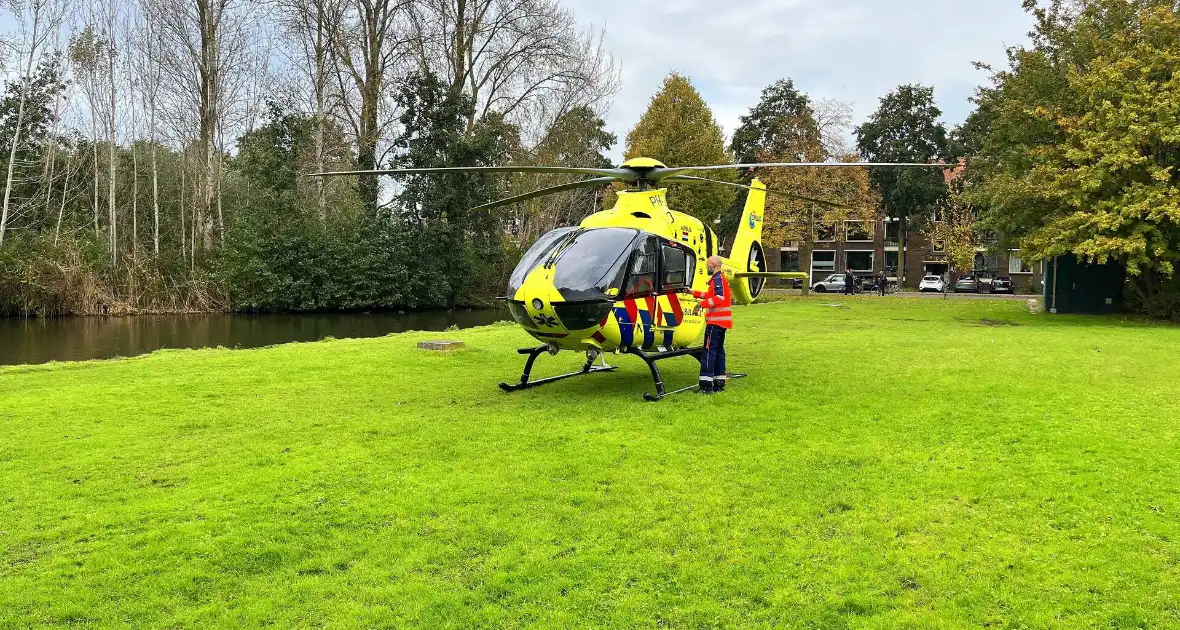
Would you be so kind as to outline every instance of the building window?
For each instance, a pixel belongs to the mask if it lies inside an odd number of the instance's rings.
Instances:
[[[896,220],[885,221],[884,225],[885,235],[884,234],[885,241],[892,242],[900,242],[900,221]]]
[[[933,253],[945,253],[945,241],[941,240],[937,240],[932,243],[932,249]]]
[[[835,271],[836,252],[832,250],[817,250],[812,252],[812,271]]]
[[[974,271],[983,271],[994,272],[998,270],[998,258],[994,255],[987,255],[981,252],[976,252],[974,259]]]
[[[872,242],[874,239],[873,222],[869,221],[845,221],[845,237],[847,242]]]
[[[884,254],[884,261],[885,271],[891,274],[896,275],[899,265],[899,251],[886,251]]]
[[[835,241],[836,233],[835,226],[829,225],[815,225],[815,241],[820,242],[831,242]]]
[[[1010,253],[1009,262],[1009,273],[1014,274],[1029,274],[1033,273],[1031,266],[1026,262],[1021,259],[1016,251]]]
[[[799,272],[801,268],[800,265],[800,255],[798,251],[780,251],[780,270],[784,272]]]
[[[873,272],[875,269],[875,257],[874,252],[870,251],[845,251],[846,261],[846,270],[850,272]]]

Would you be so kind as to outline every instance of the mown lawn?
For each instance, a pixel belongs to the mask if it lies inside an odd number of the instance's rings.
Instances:
[[[494,385],[518,377],[524,333],[507,325],[449,333],[470,348],[447,356],[416,351],[414,344],[437,333],[248,350],[169,351],[128,360],[0,369],[0,627],[480,627],[1132,628],[1180,626],[1180,329],[1099,318],[1030,316],[1022,303],[856,298],[830,297],[740,308],[729,346],[731,369],[752,373],[722,397],[681,396],[655,405],[640,401],[651,380],[637,359],[618,358],[623,370],[508,396]],[[687,359],[666,371],[674,384],[692,382],[694,361]],[[540,360],[547,375],[576,365],[577,357]]]

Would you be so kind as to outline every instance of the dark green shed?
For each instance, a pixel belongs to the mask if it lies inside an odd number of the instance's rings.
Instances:
[[[1126,269],[1121,265],[1112,261],[1102,264],[1086,263],[1071,254],[1053,258],[1045,263],[1044,284],[1044,307],[1051,313],[1110,313],[1119,310],[1122,304],[1126,278]]]

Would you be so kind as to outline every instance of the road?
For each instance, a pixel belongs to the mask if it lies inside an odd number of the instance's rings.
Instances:
[[[946,293],[945,299],[990,300],[1000,300],[1023,301],[1031,299],[1039,299],[1040,295],[1014,294],[987,294],[965,293]],[[885,297],[899,297],[933,299],[944,299],[943,293],[923,293],[915,291],[904,291],[891,294]],[[802,295],[801,290],[779,289],[768,288],[764,292],[769,293],[789,295]],[[813,295],[838,296],[845,295],[838,293],[828,293],[820,294],[812,291]],[[861,293],[857,295],[869,295],[876,296],[875,293]]]

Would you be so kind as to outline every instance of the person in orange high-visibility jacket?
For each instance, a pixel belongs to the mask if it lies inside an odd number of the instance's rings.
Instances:
[[[710,277],[707,291],[701,292],[693,291],[694,297],[701,300],[700,307],[705,310],[706,316],[705,349],[702,355],[699,382],[701,392],[707,394],[724,391],[727,379],[726,360],[724,345],[726,331],[732,328],[732,297],[729,285],[722,272],[722,259],[714,255],[707,260],[707,267]]]

